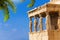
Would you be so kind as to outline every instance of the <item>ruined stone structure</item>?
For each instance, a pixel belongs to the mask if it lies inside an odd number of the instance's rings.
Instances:
[[[32,10],[28,11],[28,16],[30,20],[29,25],[30,30],[29,35],[29,40],[60,40],[60,0],[50,0],[50,2],[46,3],[43,5]],[[43,22],[43,18],[46,18],[46,23],[45,21],[46,26],[46,30],[43,30],[43,24],[44,26]],[[40,30],[37,30],[38,27]],[[34,19],[35,20],[32,19],[33,17]],[[37,18],[38,18],[38,19],[37,20]],[[39,20],[39,21],[38,22],[38,20]],[[33,29],[34,29],[34,30],[33,31]]]

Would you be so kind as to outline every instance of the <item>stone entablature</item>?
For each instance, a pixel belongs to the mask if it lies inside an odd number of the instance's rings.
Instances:
[[[28,16],[31,17],[36,16],[34,15],[44,14],[46,17],[45,13],[46,15],[46,12],[53,12],[51,11],[55,12],[59,12],[60,10],[60,4],[46,4],[46,5],[39,7],[36,9],[32,11],[28,12]]]

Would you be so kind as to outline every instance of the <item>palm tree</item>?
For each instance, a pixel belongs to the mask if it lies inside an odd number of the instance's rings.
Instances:
[[[13,8],[14,13],[16,9],[14,3],[13,4],[12,0],[0,0],[0,10],[4,10],[4,21],[6,22],[9,18],[10,14],[9,16],[9,11],[8,8],[9,10],[8,6],[11,6],[12,10]]]

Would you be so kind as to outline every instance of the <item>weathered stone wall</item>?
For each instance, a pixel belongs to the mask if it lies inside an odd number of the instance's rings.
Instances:
[[[49,40],[60,40],[60,30],[51,30],[53,31],[48,31]]]
[[[29,33],[29,40],[60,40],[60,30],[52,30],[50,31],[51,30],[47,31],[37,32]]]
[[[47,31],[43,31],[41,32],[35,32],[29,33],[29,40],[48,40],[48,35]]]
[[[56,30],[55,32],[54,30],[54,40],[60,40],[60,30]]]

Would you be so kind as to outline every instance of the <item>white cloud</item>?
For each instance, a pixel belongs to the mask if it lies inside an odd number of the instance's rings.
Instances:
[[[0,28],[2,28],[3,24],[1,22],[0,24]]]
[[[11,30],[14,32],[16,32],[18,30],[14,28],[14,29]]]
[[[3,24],[1,23],[0,23],[1,26]]]
[[[9,27],[9,24],[5,23],[0,23],[0,28],[5,27]]]
[[[9,27],[9,24],[4,24],[5,27]]]

